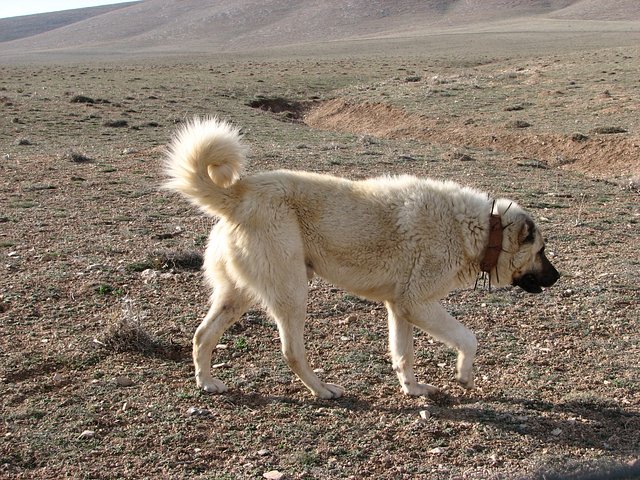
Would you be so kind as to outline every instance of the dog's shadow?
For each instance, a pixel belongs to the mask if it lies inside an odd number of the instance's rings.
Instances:
[[[525,436],[533,436],[546,443],[552,443],[585,448],[594,448],[613,451],[624,451],[631,452],[640,450],[640,438],[637,434],[640,430],[640,413],[628,410],[609,401],[590,397],[566,401],[553,402],[500,395],[488,397],[463,399],[454,409],[445,403],[436,403],[431,414],[437,418],[450,421],[471,422],[490,426],[503,431]]]
[[[532,436],[543,442],[585,448],[594,448],[622,452],[640,451],[640,413],[625,409],[609,401],[590,397],[554,403],[548,401],[499,395],[485,397],[469,395],[459,398],[444,392],[429,399],[429,412],[436,421],[463,422],[481,424],[520,436]],[[347,410],[354,412],[370,412],[378,410],[383,413],[415,415],[417,408],[407,404],[395,407],[383,406],[358,397],[349,395],[335,400],[320,400],[300,399],[290,396],[278,396],[236,391],[225,395],[223,401],[231,406],[260,410],[274,404],[296,407],[308,406],[311,401],[314,407]]]

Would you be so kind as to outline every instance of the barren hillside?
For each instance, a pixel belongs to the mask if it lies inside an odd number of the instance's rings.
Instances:
[[[614,29],[638,31],[640,18],[640,2],[633,0],[617,0],[606,2],[591,0],[492,0],[488,1],[472,0],[405,0],[401,2],[389,0],[355,0],[347,3],[337,0],[323,2],[278,0],[223,0],[216,2],[201,0],[147,0],[142,2],[93,16],[49,31],[2,43],[4,55],[32,52],[66,51],[71,52],[138,52],[163,53],[236,51],[344,40],[387,38],[406,36],[424,36],[454,28],[469,31],[484,31],[488,26],[517,31],[543,30],[551,28],[603,30]],[[15,30],[15,22],[24,22],[24,18],[4,20],[1,24],[4,31]],[[36,15],[32,20],[42,27],[53,14]],[[23,24],[23,32],[38,31],[36,26],[31,30]],[[571,23],[557,26],[558,19]]]
[[[111,11],[130,6],[132,2],[130,3],[125,3],[59,11],[43,14],[26,15],[12,18],[0,18],[0,43],[29,37],[53,30],[88,19],[92,17],[104,14]]]

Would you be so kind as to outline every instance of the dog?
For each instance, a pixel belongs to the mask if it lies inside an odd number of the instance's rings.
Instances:
[[[315,397],[326,399],[343,396],[342,386],[322,382],[308,364],[303,336],[309,281],[314,274],[358,296],[384,303],[388,312],[389,343],[392,365],[404,393],[413,396],[436,394],[437,387],[417,381],[414,374],[413,326],[419,327],[437,340],[457,350],[456,380],[466,389],[474,386],[472,367],[478,343],[474,334],[445,311],[439,301],[453,289],[471,285],[484,271],[496,287],[514,285],[535,294],[557,282],[560,275],[545,255],[543,236],[529,215],[514,202],[506,199],[493,200],[486,194],[450,181],[438,181],[406,175],[380,177],[359,181],[302,171],[276,170],[241,177],[248,152],[238,128],[217,118],[193,118],[175,133],[166,154],[167,188],[181,193],[206,213],[220,219],[212,229],[204,257],[204,276],[213,290],[210,308],[193,337],[193,357],[197,385],[206,392],[223,393],[228,386],[211,375],[212,352],[225,331],[256,303],[261,304],[277,324],[283,355],[288,365]]]

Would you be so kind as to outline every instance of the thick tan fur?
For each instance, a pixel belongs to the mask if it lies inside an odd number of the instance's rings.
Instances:
[[[492,274],[494,286],[508,285],[542,270],[538,256],[543,247],[542,237],[527,214],[512,201],[501,199],[494,202],[485,194],[457,184],[407,176],[375,178],[359,182],[315,173],[280,170],[241,177],[247,154],[237,129],[214,118],[189,121],[177,134],[169,148],[166,168],[170,179],[167,186],[186,195],[197,206],[220,220],[212,230],[204,261],[205,277],[213,289],[211,308],[194,335],[193,350],[197,384],[207,392],[222,393],[228,388],[210,373],[212,352],[225,330],[255,303],[260,303],[276,321],[286,362],[313,394],[323,399],[342,396],[343,387],[322,382],[307,363],[303,335],[309,279],[314,273],[357,295],[385,303],[389,316],[390,348],[393,365],[405,394],[422,395],[437,391],[433,386],[417,382],[413,372],[413,326],[417,326],[458,351],[457,380],[466,387],[473,386],[472,366],[477,344],[474,334],[452,317],[437,302],[453,289],[471,284],[477,277],[488,239],[490,213],[501,213],[504,230],[502,253]]]

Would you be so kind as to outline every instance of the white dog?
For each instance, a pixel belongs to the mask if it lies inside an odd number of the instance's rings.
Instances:
[[[277,323],[285,359],[292,370],[317,398],[336,398],[343,394],[343,387],[321,381],[307,363],[303,336],[309,280],[314,273],[357,295],[384,303],[387,309],[392,363],[405,394],[426,395],[438,390],[431,385],[417,382],[414,373],[413,329],[414,325],[458,351],[457,380],[468,389],[474,384],[472,368],[477,345],[475,335],[447,313],[438,302],[453,289],[473,284],[481,270],[487,272],[496,286],[515,284],[534,294],[555,283],[560,275],[544,255],[544,239],[529,216],[513,202],[505,199],[492,200],[485,194],[456,184],[406,176],[375,178],[359,182],[327,175],[280,170],[241,177],[246,152],[237,129],[224,122],[210,118],[193,120],[180,129],[169,147],[167,161],[168,187],[184,194],[207,213],[220,219],[211,233],[204,261],[205,276],[213,290],[212,305],[193,338],[193,355],[197,385],[206,391],[220,394],[228,388],[211,374],[212,351],[224,332],[252,305],[260,302]]]

